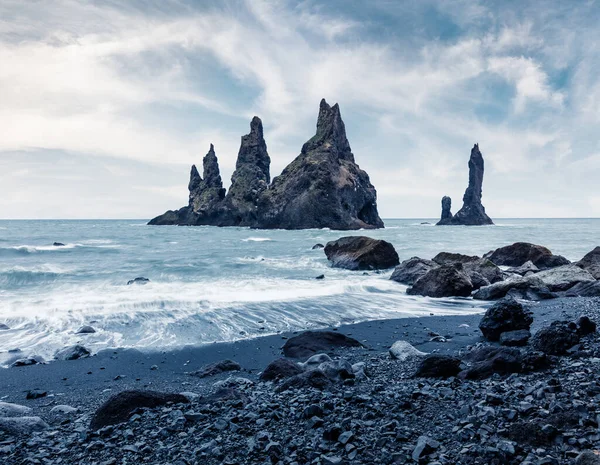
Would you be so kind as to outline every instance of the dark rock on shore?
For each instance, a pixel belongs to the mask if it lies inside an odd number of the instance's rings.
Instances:
[[[586,316],[580,316],[576,322],[578,329],[578,334],[581,336],[585,336],[596,332],[597,328],[597,324],[588,317]]]
[[[530,243],[518,242],[511,245],[502,247],[490,252],[483,256],[497,265],[501,266],[520,267],[529,261],[539,269],[546,269],[571,263],[562,256],[554,256],[548,248]]]
[[[210,364],[197,371],[189,373],[191,375],[199,378],[203,378],[217,375],[225,372],[234,371],[239,371],[243,368],[238,363],[228,359],[224,360]]]
[[[87,348],[81,345],[77,344],[63,349],[58,351],[53,357],[57,360],[77,360],[77,359],[89,357],[91,353]]]
[[[484,347],[470,353],[467,359],[472,362],[472,365],[458,375],[465,379],[484,379],[489,377],[496,373],[503,375],[520,372],[522,368],[521,361],[521,354],[518,349],[503,347]]]
[[[419,295],[431,297],[444,297],[459,296],[466,297],[470,296],[474,286],[465,272],[461,263],[451,265],[445,265],[432,269],[416,281],[413,286],[407,289],[407,294],[412,295]]]
[[[550,291],[546,285],[541,279],[535,276],[512,278],[483,287],[479,289],[473,294],[473,298],[477,300],[497,300],[509,295],[515,298],[519,299],[536,301],[556,298],[558,296]]]
[[[516,330],[504,332],[500,334],[499,341],[502,346],[513,347],[519,347],[527,345],[528,342],[531,337],[530,331],[525,329]]]
[[[90,426],[91,430],[97,430],[106,426],[121,423],[127,421],[132,413],[139,408],[154,408],[165,405],[169,403],[182,403],[186,404],[190,402],[185,396],[178,394],[171,394],[152,391],[132,390],[130,391],[123,391],[110,397],[95,413],[91,421]]]
[[[512,267],[506,270],[508,274],[509,273],[516,274],[524,276],[540,271],[539,268],[530,261],[526,261],[523,265],[516,267]]]
[[[596,247],[591,251],[584,256],[576,265],[585,270],[589,272],[595,279],[600,280],[600,247]]]
[[[280,358],[270,363],[261,374],[259,379],[263,381],[273,381],[291,377],[299,374],[304,371],[298,364],[290,360],[284,358]]]
[[[578,297],[576,296],[585,297],[600,297],[600,281],[596,281],[594,282],[582,282],[575,285],[568,290],[564,295],[567,297]]]
[[[283,347],[283,352],[286,357],[297,358],[307,358],[321,352],[329,352],[335,349],[343,347],[364,347],[361,343],[355,339],[338,332],[330,331],[307,331],[291,338],[287,340]]]
[[[535,348],[547,354],[554,355],[565,355],[569,349],[579,343],[580,337],[578,333],[576,324],[563,321],[555,321],[550,326],[543,328],[536,333],[532,339],[532,343]]]
[[[553,292],[565,291],[580,283],[595,283],[596,281],[590,273],[583,269],[576,266],[576,265],[571,264],[557,267],[537,273],[535,276],[543,281],[546,286]]]
[[[422,259],[418,257],[413,257],[400,263],[395,269],[390,278],[392,280],[407,285],[412,285],[421,277],[431,270],[440,266],[431,260]]]
[[[348,236],[327,243],[324,249],[326,256],[332,263],[332,267],[343,268],[353,270],[373,270],[390,268],[399,264],[399,258],[392,244],[382,240],[378,240],[363,236]]]
[[[127,285],[131,285],[135,284],[142,285],[146,284],[151,281],[147,278],[143,277],[136,277],[136,278],[127,282]]]
[[[484,171],[484,160],[477,143],[472,149],[468,165],[469,167],[469,183],[467,188],[463,197],[463,206],[453,217],[450,211],[451,201],[449,197],[442,198],[442,215],[440,220],[436,225],[491,225],[493,222],[486,213],[481,201],[482,195],[482,187]]]
[[[326,374],[319,370],[309,370],[309,371],[298,374],[288,378],[277,387],[277,392],[283,392],[292,389],[315,388],[321,390],[329,388],[332,384],[332,382]]]
[[[496,303],[488,309],[479,324],[479,327],[485,338],[491,341],[499,341],[502,333],[507,332],[512,332],[518,330],[529,330],[533,320],[532,312],[525,309],[522,304],[511,297],[508,297]]]
[[[26,397],[27,400],[33,400],[41,398],[46,397],[48,393],[45,391],[37,389],[33,390],[31,390],[27,392]]]
[[[151,225],[179,224],[184,225],[246,226],[265,229],[281,228],[286,229],[329,228],[343,230],[380,228],[384,225],[377,212],[375,188],[371,185],[368,175],[356,164],[348,141],[338,105],[330,106],[323,99],[320,105],[316,135],[305,143],[299,156],[291,163],[270,184],[270,159],[264,139],[262,121],[257,117],[252,118],[250,134],[243,136],[230,189],[227,193],[222,185],[213,145],[204,159],[204,179],[200,176],[196,168],[192,167],[189,186],[190,196],[188,206],[176,211],[170,211],[150,221]]]
[[[22,367],[35,365],[39,364],[44,363],[44,360],[40,357],[29,357],[25,358],[19,359],[13,362],[10,366],[13,367]]]
[[[419,377],[438,378],[446,378],[458,375],[461,370],[461,359],[452,356],[436,354],[432,354],[423,358],[417,369],[415,376]]]

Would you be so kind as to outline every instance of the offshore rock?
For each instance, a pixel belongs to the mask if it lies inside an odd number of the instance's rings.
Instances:
[[[375,270],[391,268],[399,264],[399,258],[392,244],[386,241],[378,240],[363,236],[347,236],[327,243],[324,249],[326,256],[331,262],[333,267],[354,270]]]
[[[482,194],[482,187],[484,171],[484,160],[477,143],[472,149],[468,165],[469,167],[469,183],[467,188],[463,197],[463,206],[453,217],[450,211],[451,201],[449,197],[442,198],[442,215],[440,220],[436,225],[490,225],[494,223],[485,212],[485,209],[481,202]]]
[[[329,106],[323,98],[320,105],[316,135],[305,143],[299,156],[270,184],[270,162],[260,117],[252,118],[250,134],[243,136],[229,192],[223,188],[217,160],[212,145],[204,160],[204,172],[202,178],[196,167],[192,167],[188,188],[190,193],[188,206],[175,211],[170,211],[150,221],[150,225],[193,225],[242,226],[264,229],[292,229],[325,228],[347,230],[380,228],[384,226],[378,214],[376,202],[376,192],[367,175],[356,163],[348,141],[338,105]]]

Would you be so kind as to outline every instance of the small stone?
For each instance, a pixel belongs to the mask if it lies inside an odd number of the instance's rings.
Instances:
[[[46,391],[39,390],[35,389],[37,390],[31,390],[27,392],[26,399],[31,400],[40,398],[48,396]]]

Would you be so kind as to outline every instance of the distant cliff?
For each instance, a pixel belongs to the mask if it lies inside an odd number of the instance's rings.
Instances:
[[[482,154],[477,143],[471,151],[471,155],[468,163],[469,169],[469,183],[467,188],[463,197],[463,207],[453,216],[451,212],[451,198],[446,196],[442,197],[442,211],[441,218],[437,225],[492,225],[493,222],[486,213],[481,201],[482,197],[482,188],[484,172],[484,162]]]
[[[257,117],[252,118],[250,134],[243,136],[229,192],[223,188],[217,159],[212,143],[203,161],[203,177],[193,165],[189,185],[190,196],[188,206],[175,211],[168,211],[150,221],[149,225],[193,225],[244,226],[263,229],[293,229],[326,228],[343,230],[380,228],[384,226],[378,214],[376,202],[376,190],[370,182],[368,174],[356,164],[348,141],[338,105],[329,106],[323,98],[320,104],[316,135],[304,144],[299,156],[284,169],[281,175],[276,177],[270,182],[270,160],[263,134],[262,121]]]

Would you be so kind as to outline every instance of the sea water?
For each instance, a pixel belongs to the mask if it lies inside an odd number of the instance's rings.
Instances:
[[[312,249],[313,245],[333,240],[345,235],[366,235],[392,242],[402,260],[415,256],[431,258],[440,251],[482,255],[492,249],[518,241],[527,241],[547,246],[555,253],[576,261],[597,245],[600,237],[600,219],[498,220],[495,226],[475,227],[433,226],[433,220],[385,220],[386,228],[381,230],[344,232],[327,230],[292,231],[205,227],[147,226],[143,220],[68,220],[0,221],[0,322],[11,328],[0,332],[0,353],[20,347],[22,355],[38,355],[48,359],[60,348],[80,342],[95,351],[108,347],[133,347],[141,349],[156,349],[234,340],[289,330],[297,330],[371,320],[403,317],[481,312],[487,304],[469,299],[432,299],[405,295],[406,287],[389,280],[391,272],[358,272],[331,268],[322,249]],[[97,333],[86,335],[75,334],[81,325],[92,325]],[[147,285],[127,285],[127,281],[142,276],[151,280]],[[64,247],[53,247],[54,241],[64,243]]]

